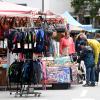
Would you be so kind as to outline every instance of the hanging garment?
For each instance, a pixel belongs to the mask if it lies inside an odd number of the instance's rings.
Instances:
[[[45,61],[41,61],[42,65],[43,77],[44,80],[47,79],[46,66],[46,62]]]
[[[45,31],[44,38],[44,56],[50,56],[50,53],[51,55],[53,51],[52,46],[53,46],[51,40],[52,35],[53,31],[51,30],[47,30],[49,31]]]
[[[3,31],[4,30],[0,29],[0,38],[3,39],[4,34],[3,36]]]
[[[36,53],[40,53],[44,51],[44,33],[43,29],[38,29],[37,33],[36,34],[36,46],[35,51]]]
[[[21,73],[22,69],[23,62],[19,62],[15,61],[16,62],[13,62],[9,68],[8,72],[9,80],[10,82],[19,83],[21,82],[21,77],[22,71]]]
[[[36,83],[40,83],[40,82],[42,78],[42,73],[41,64],[40,63],[42,62],[38,61],[33,61],[33,69],[35,76],[35,77],[33,75],[33,81],[34,83],[34,78]]]
[[[30,83],[31,81],[30,76],[31,72],[30,61],[26,61],[23,65],[22,74],[22,82],[25,83]]]
[[[24,61],[24,54],[23,53],[19,53],[18,57],[20,58],[17,58],[21,61]]]
[[[13,45],[13,40],[16,33],[16,31],[11,31],[9,32],[8,41],[8,47],[10,51],[12,51]]]

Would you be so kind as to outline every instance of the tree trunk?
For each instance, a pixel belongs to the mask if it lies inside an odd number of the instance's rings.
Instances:
[[[95,28],[95,16],[94,18],[93,16],[92,21],[93,28]]]

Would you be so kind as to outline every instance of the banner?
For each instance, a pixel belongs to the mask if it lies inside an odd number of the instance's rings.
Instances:
[[[68,67],[63,67],[59,66],[61,67],[47,67],[47,79],[49,83],[70,83],[71,82],[70,73],[70,68]]]

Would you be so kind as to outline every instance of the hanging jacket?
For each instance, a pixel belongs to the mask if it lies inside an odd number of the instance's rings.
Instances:
[[[29,83],[30,81],[30,71],[31,73],[30,61],[26,61],[23,65],[22,74],[22,82],[25,83]]]
[[[44,33],[43,29],[39,29],[36,34],[36,52],[39,53],[43,52],[44,46]]]
[[[8,47],[10,51],[12,51],[13,45],[14,35],[15,37],[16,31],[11,31],[10,33],[9,31],[8,42]]]
[[[41,61],[42,65],[43,77],[44,80],[47,79],[46,66],[46,62],[45,61]]]
[[[9,81],[12,82],[17,83],[21,82],[21,75],[23,62],[18,62],[16,61],[12,63],[9,68],[8,73]]]
[[[51,41],[51,37],[53,32],[50,30],[46,31],[45,29],[44,42],[44,56],[49,56],[50,55],[49,52],[50,54],[49,50],[50,52]]]
[[[40,63],[42,62],[38,61],[33,61],[33,69],[35,76],[33,79],[35,78],[36,79],[32,81],[35,81],[36,83],[40,83],[40,81],[42,78],[42,68]]]
[[[0,29],[0,39],[3,39],[4,38],[4,34],[2,29]]]

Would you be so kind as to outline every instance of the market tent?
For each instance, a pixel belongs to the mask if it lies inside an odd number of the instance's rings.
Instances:
[[[59,15],[58,15],[53,12],[49,10],[47,10],[43,12],[39,11],[38,11],[37,15],[36,13],[34,17],[37,18],[39,17],[37,16],[43,16],[43,15],[47,18],[60,18],[64,19]]]
[[[69,30],[72,31],[82,31],[84,29],[78,26],[70,25],[69,25]]]
[[[37,10],[37,9],[25,6],[19,5],[12,3],[8,2],[4,2],[0,1],[0,16],[12,16],[10,17],[15,16],[23,16],[21,17],[26,16],[30,17],[33,12],[34,14]]]
[[[68,24],[75,26],[81,26],[83,25],[78,22],[66,11],[65,13],[61,15],[66,21]]]
[[[100,33],[100,29],[93,28],[93,29],[87,31],[89,32],[94,33],[97,32],[95,33]]]
[[[95,29],[91,26],[93,25],[83,25],[79,27],[83,28],[86,32],[87,31],[89,32]]]
[[[65,13],[61,15],[66,21],[67,24],[80,27],[87,31],[90,30],[92,30],[92,28],[93,30],[92,25],[83,25],[81,24],[72,17],[71,14],[66,11]]]
[[[45,13],[43,14],[50,16],[56,15],[56,14],[49,10],[47,10],[43,12]]]
[[[61,16],[56,14],[53,12],[49,10],[47,10],[43,12],[40,11],[36,14],[34,16],[34,21],[37,21],[40,16],[46,20],[48,22],[53,22],[57,23],[60,22],[64,22],[64,20]]]

